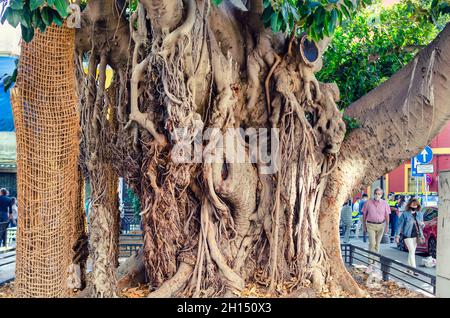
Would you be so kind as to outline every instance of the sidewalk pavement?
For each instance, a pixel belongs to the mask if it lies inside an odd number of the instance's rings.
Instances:
[[[3,265],[5,266],[0,266],[0,285],[4,283],[9,281],[15,277],[15,257],[16,251],[14,250],[12,251],[4,252],[0,253],[0,265],[1,265],[12,262],[11,264]]]
[[[380,255],[390,258],[399,262],[403,264],[408,265],[408,252],[403,251],[399,250],[396,243],[387,243],[385,244],[380,244]],[[436,276],[436,268],[429,268],[422,266],[422,259],[423,259],[429,256],[425,253],[416,252],[416,263],[417,269],[431,275]],[[407,281],[418,285],[427,290],[432,294],[432,287],[427,284],[423,283],[412,277],[404,274],[402,274],[397,271],[393,271],[393,274]],[[362,237],[358,239],[352,236],[349,243],[355,246],[357,246],[368,250],[368,240],[364,244]],[[400,280],[395,278],[391,276],[391,279],[397,282],[399,285],[414,291],[424,293],[424,292],[416,288],[406,284]],[[361,262],[356,260],[354,267],[365,267],[365,265]],[[427,280],[429,279],[425,279],[421,276],[417,278]],[[364,256],[358,256],[361,260]],[[431,296],[428,293],[427,296]],[[343,238],[341,236],[341,241]]]

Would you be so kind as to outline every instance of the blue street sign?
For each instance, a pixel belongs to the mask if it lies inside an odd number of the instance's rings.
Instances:
[[[425,175],[421,173],[417,173],[417,166],[419,163],[416,156],[411,159],[411,175],[414,177],[422,177]]]
[[[419,165],[420,164],[425,164],[430,163],[433,157],[432,149],[428,146],[426,146],[425,149],[416,156]]]

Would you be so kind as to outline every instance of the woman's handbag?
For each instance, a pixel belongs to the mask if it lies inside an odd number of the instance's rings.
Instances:
[[[414,222],[417,232],[417,244],[424,244],[426,242],[425,238],[419,228],[417,221],[416,216],[414,216]]]

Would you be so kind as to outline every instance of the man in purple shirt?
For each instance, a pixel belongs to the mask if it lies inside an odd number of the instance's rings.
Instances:
[[[369,241],[369,250],[376,253],[380,253],[379,252],[380,243],[384,234],[384,233],[388,233],[389,227],[389,222],[390,208],[388,204],[385,200],[381,199],[383,192],[379,187],[374,190],[374,198],[367,201],[362,209],[364,230],[368,233]]]

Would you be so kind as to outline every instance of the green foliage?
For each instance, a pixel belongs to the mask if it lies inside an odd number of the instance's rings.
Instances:
[[[332,36],[337,28],[344,20],[344,18],[352,18],[360,8],[366,7],[373,0],[345,0],[341,3],[337,0],[263,0],[264,9],[262,17],[265,27],[270,27],[275,32],[283,32],[290,33],[294,30],[294,26],[297,26],[297,33],[306,32],[311,39],[318,40],[327,36]]]
[[[361,11],[350,21],[344,22],[342,26],[337,28],[333,40],[324,55],[323,69],[317,75],[318,79],[324,82],[337,82],[342,96],[338,106],[342,109],[385,81],[405,65],[410,62],[421,47],[425,46],[434,39],[442,26],[449,21],[449,16],[441,14],[438,20],[441,24],[433,24],[430,15],[430,1],[408,0],[384,9],[379,2]]]
[[[67,11],[69,4],[68,0],[11,0],[8,7],[4,11],[0,22],[3,24],[6,21],[14,27],[21,25],[22,37],[26,42],[30,42],[34,35],[34,30],[38,28],[43,33],[47,27],[54,23],[58,26],[62,25],[64,20],[68,15]],[[2,5],[5,5],[6,1],[3,1]]]
[[[46,0],[30,0],[30,4],[29,7],[31,11],[32,9],[32,11],[44,5],[45,1]]]
[[[5,74],[4,73],[1,79],[3,81],[4,89],[5,93],[11,87],[16,80],[17,74],[17,69],[18,59],[16,59],[15,62],[15,66],[16,66],[12,74],[11,75]]]

